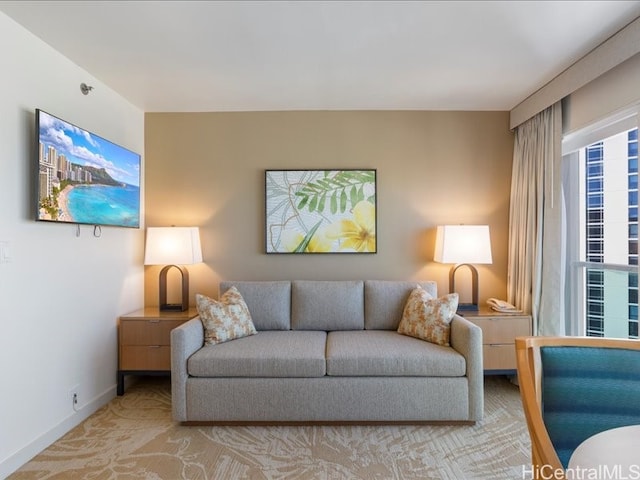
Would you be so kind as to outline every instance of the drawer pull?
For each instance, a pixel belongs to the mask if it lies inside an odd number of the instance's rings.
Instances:
[[[157,348],[159,348],[162,346],[158,345],[150,345],[149,348],[155,348],[153,349]]]
[[[158,319],[151,319],[150,318],[149,323],[158,323],[161,321]]]

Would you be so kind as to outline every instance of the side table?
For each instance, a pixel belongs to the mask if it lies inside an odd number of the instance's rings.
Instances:
[[[119,317],[118,332],[118,358],[117,395],[124,395],[124,377],[129,374],[148,375],[169,375],[171,368],[170,331],[198,315],[196,307],[190,308],[186,311],[159,311],[159,307],[147,307]]]
[[[479,311],[469,312],[457,312],[462,316],[482,329],[483,337],[483,365],[485,375],[516,375],[516,369],[515,338],[519,336],[528,336],[532,334],[532,319],[531,315],[519,313],[504,313],[495,311],[487,307],[480,307]]]

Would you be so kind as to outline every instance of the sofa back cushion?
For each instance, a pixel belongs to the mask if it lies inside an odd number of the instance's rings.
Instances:
[[[326,331],[343,330],[362,330],[364,326],[364,299],[363,295],[364,281],[291,281],[291,324],[293,330],[322,330]]]
[[[412,291],[419,285],[428,293],[435,298],[437,297],[437,283],[433,281],[423,281],[419,282],[411,281],[389,281],[369,280],[364,282],[364,305],[365,317],[364,328],[370,330],[397,330],[400,321],[403,315],[404,308],[408,298]]]
[[[220,285],[220,297],[232,286],[235,286],[242,296],[248,308],[255,327],[257,331],[274,330],[290,330],[291,326],[291,282],[287,281],[222,281]]]

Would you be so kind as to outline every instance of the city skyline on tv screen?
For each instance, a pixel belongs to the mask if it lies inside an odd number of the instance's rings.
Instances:
[[[41,110],[36,110],[38,137],[38,194],[37,219],[46,221],[140,228],[140,155],[114,143]]]

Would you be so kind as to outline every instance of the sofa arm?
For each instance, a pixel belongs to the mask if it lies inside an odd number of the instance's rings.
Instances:
[[[469,384],[469,420],[476,421],[482,420],[484,408],[484,383],[483,362],[482,339],[482,332],[481,328],[464,318],[456,314],[451,323],[450,343],[453,348],[465,357],[466,365],[466,373]]]
[[[204,335],[202,323],[198,316],[171,331],[171,370],[172,404],[173,418],[177,421],[187,421],[186,402],[186,386],[188,375],[187,366],[187,362],[190,356],[202,347],[204,342]]]

